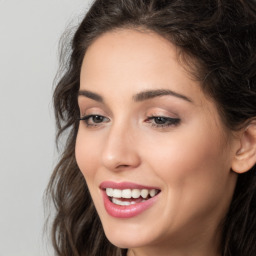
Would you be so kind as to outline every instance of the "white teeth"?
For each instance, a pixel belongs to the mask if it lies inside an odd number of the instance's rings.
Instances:
[[[110,197],[114,196],[113,195],[113,189],[111,188],[107,188],[106,190],[106,194]]]
[[[132,193],[131,189],[125,189],[123,190],[122,191],[122,198],[131,198],[132,197]]]
[[[144,199],[148,197],[149,192],[148,189],[142,189],[141,191],[141,195]]]
[[[155,189],[151,189],[149,193],[151,197],[153,197],[157,194],[157,190]]]
[[[141,197],[145,199],[150,195],[150,197],[154,197],[158,192],[158,190],[156,189],[150,189],[152,190],[144,189],[122,189],[124,190],[110,188],[106,188],[106,192],[107,196],[117,198],[123,198],[130,199],[132,198],[136,199],[140,197]]]
[[[113,195],[112,196],[116,198],[121,198],[122,196],[122,191],[118,189],[114,189],[113,191]]]
[[[112,198],[112,202],[115,204],[123,206],[127,206],[132,204],[136,204],[135,203],[134,201],[130,202],[126,201],[121,201],[115,198]]]
[[[141,194],[139,189],[133,189],[132,192],[132,198],[136,198],[135,199],[140,197]]]

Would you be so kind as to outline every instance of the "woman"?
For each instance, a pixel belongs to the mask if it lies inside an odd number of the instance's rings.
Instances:
[[[54,247],[57,255],[122,255],[135,256],[168,255],[256,256],[255,236],[256,218],[255,206],[256,184],[256,65],[256,2],[237,0],[232,1],[216,0],[178,1],[135,0],[96,0],[80,25],[73,38],[70,59],[66,60],[67,68],[59,81],[54,94],[54,104],[59,136],[68,130],[68,136],[62,157],[53,174],[48,189],[57,210],[52,229]]]

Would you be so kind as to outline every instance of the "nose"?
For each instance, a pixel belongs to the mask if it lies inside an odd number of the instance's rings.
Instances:
[[[129,129],[122,124],[120,124],[111,127],[106,137],[105,143],[103,148],[102,157],[102,163],[104,167],[112,171],[118,171],[131,169],[135,168],[139,166],[141,162],[140,158],[136,141],[136,131],[132,131],[132,129]]]

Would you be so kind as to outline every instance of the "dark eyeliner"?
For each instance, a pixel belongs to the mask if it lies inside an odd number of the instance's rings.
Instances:
[[[173,126],[177,126],[180,122],[181,120],[178,118],[174,118],[162,116],[149,116],[146,120],[147,123],[151,123],[152,126],[158,128],[163,128]],[[153,121],[155,122],[150,122]]]
[[[86,115],[79,118],[80,121],[84,121],[87,127],[93,126],[97,126],[101,124],[106,122],[106,119],[108,123],[109,119],[104,116],[95,114],[89,114],[91,115]],[[92,119],[92,123],[89,122],[90,119]]]

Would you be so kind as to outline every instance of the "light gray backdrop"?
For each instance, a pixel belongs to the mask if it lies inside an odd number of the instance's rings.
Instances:
[[[43,232],[44,214],[42,201],[43,193],[52,170],[57,158],[56,150],[54,148],[54,118],[51,104],[52,84],[58,65],[57,50],[59,39],[65,28],[72,20],[76,23],[80,15],[86,11],[91,0],[0,0],[0,127],[0,256],[41,256],[52,255],[49,244],[48,249],[43,241]]]

